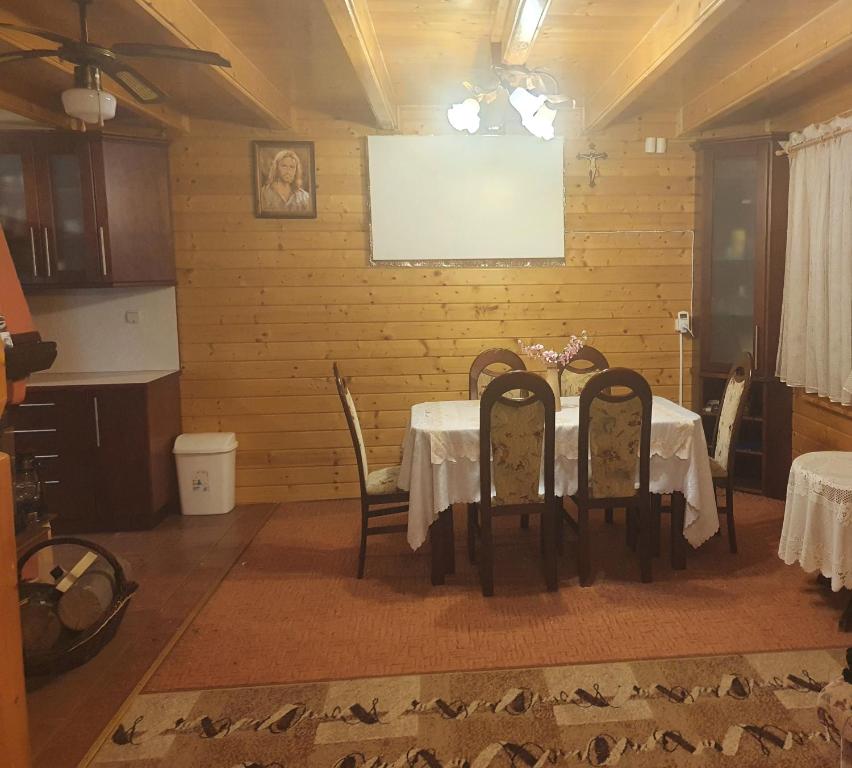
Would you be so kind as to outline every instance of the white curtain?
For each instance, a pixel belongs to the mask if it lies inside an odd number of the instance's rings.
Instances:
[[[794,133],[785,145],[790,155],[790,178],[785,276],[780,340],[776,374],[790,386],[800,387],[846,405],[852,403],[852,230],[852,120],[851,116],[837,118],[829,123],[810,126],[800,133]],[[812,140],[812,144],[796,149],[796,145]]]

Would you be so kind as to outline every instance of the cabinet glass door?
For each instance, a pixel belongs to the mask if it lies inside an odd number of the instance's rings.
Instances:
[[[65,152],[52,152],[46,158],[50,195],[51,227],[45,227],[43,233],[47,255],[49,277],[57,281],[85,281],[96,261],[95,247],[92,235],[92,215],[89,209],[93,204],[90,169],[78,151]]]
[[[745,351],[753,351],[755,319],[755,244],[758,200],[757,195],[759,166],[758,159],[753,155],[716,157],[713,167],[710,307],[709,362],[726,370]]]
[[[30,282],[38,277],[43,270],[42,255],[40,247],[38,213],[36,201],[35,178],[32,155],[27,146],[16,147],[8,144],[0,144],[0,225],[3,229],[18,276],[23,282]]]

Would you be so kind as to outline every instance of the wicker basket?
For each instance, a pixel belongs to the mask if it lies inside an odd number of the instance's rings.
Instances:
[[[35,554],[44,549],[64,545],[76,545],[90,550],[101,556],[114,569],[115,587],[112,603],[98,622],[85,630],[75,631],[63,628],[60,636],[51,649],[39,653],[32,652],[24,654],[26,676],[54,675],[81,665],[95,656],[114,636],[121,622],[130,600],[139,585],[127,579],[121,564],[113,554],[93,541],[74,537],[57,537],[37,544],[24,553],[18,562],[18,575],[20,600],[29,599],[51,604],[57,604],[61,594],[52,584],[22,581],[21,576],[26,564]]]

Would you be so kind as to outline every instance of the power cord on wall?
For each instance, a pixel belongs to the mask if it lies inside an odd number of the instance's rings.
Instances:
[[[691,325],[694,306],[694,271],[695,267],[694,254],[695,235],[694,230],[656,230],[644,229],[642,230],[570,230],[574,234],[688,234],[690,238],[690,251],[691,283],[689,312],[685,310],[679,311],[675,323],[675,330],[679,336],[679,404],[683,407],[684,377],[684,350],[683,337],[688,334],[691,338],[695,338]]]

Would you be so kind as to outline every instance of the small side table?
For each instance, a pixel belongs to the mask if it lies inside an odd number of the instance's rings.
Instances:
[[[789,477],[784,520],[779,549],[779,557],[787,564],[799,563],[806,572],[819,571],[821,583],[830,581],[831,590],[852,589],[852,452],[825,451],[802,454],[792,464]],[[852,599],[840,620],[841,631],[852,630]]]

